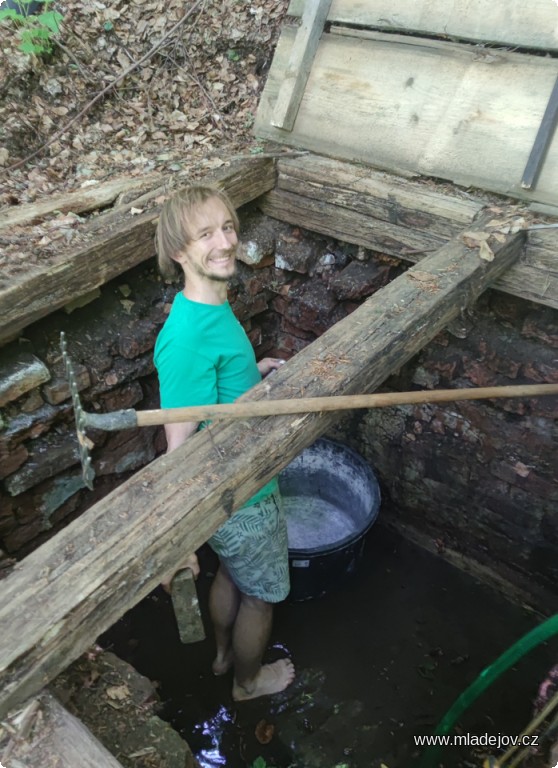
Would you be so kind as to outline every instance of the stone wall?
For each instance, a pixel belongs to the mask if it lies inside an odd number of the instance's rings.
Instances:
[[[0,506],[0,535],[5,553],[21,556],[165,449],[162,430],[153,428],[114,433],[91,433],[96,477],[94,492],[82,487],[68,388],[63,376],[58,344],[60,330],[66,330],[70,355],[75,362],[84,404],[88,410],[106,411],[124,407],[147,408],[158,407],[157,384],[152,362],[152,347],[177,288],[162,283],[151,264],[105,286],[97,300],[70,314],[59,312],[26,331],[25,338],[0,350]],[[510,578],[521,573],[529,582],[554,587],[558,574],[558,486],[556,478],[556,397],[531,401],[499,401],[396,408],[357,413],[343,419],[334,433],[353,445],[375,465],[384,490],[383,521],[420,537],[441,551],[457,552]],[[238,277],[231,290],[231,301],[259,356],[270,355],[292,356],[406,268],[397,260],[323,238],[265,218],[253,209],[242,211],[244,247]],[[556,311],[489,291],[473,308],[441,334],[385,385],[385,389],[414,389],[557,381],[558,320]]]

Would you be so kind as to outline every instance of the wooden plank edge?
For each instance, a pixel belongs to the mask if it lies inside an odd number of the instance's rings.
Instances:
[[[112,180],[103,184],[96,184],[65,193],[52,196],[35,203],[13,206],[4,211],[0,211],[0,230],[10,227],[19,226],[36,222],[48,215],[57,211],[64,213],[72,212],[78,214],[88,212],[111,204],[124,192],[135,189],[146,189],[151,183],[153,187],[161,184],[162,174],[153,174],[151,182],[150,177],[118,179]]]
[[[429,3],[432,22],[415,23],[404,20],[404,15],[407,11],[405,1],[398,7],[389,2],[389,12],[384,12],[380,4],[357,3],[357,9],[353,9],[350,0],[334,0],[327,19],[332,24],[348,24],[369,27],[374,30],[401,33],[408,35],[449,38],[455,41],[476,44],[484,44],[488,43],[505,47],[520,47],[528,49],[539,49],[554,52],[558,51],[558,41],[552,23],[548,24],[535,17],[536,10],[530,7],[532,15],[525,19],[526,23],[517,25],[506,38],[501,31],[501,27],[486,22],[479,26],[478,34],[466,33],[461,25],[463,20],[454,13],[449,19],[435,11],[436,3]],[[295,18],[302,16],[305,0],[291,0],[286,15]],[[505,11],[509,19],[516,15],[515,10],[509,0],[504,0],[508,6]],[[550,16],[553,12],[552,6],[548,4],[544,14]],[[526,8],[525,3],[520,0],[516,0],[516,5],[522,9]],[[469,13],[473,15],[479,11],[470,6]],[[446,0],[440,0],[442,8],[447,5]],[[421,14],[421,19],[425,20],[428,13]],[[498,30],[493,34],[487,30]]]
[[[288,131],[292,130],[304,91],[327,16],[330,9],[331,0],[307,0],[302,17],[301,24],[297,32],[271,118],[272,126]]]

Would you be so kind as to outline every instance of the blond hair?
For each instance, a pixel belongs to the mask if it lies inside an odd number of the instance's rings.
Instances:
[[[211,185],[192,185],[172,195],[164,204],[161,210],[155,236],[155,244],[157,255],[158,266],[161,273],[166,279],[177,280],[182,274],[182,270],[176,259],[177,255],[191,242],[191,236],[188,230],[188,221],[193,211],[211,199],[217,198],[223,203],[229,212],[237,234],[239,230],[239,222],[234,206],[226,193],[218,188]]]

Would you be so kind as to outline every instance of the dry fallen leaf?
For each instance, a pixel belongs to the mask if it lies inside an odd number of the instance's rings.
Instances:
[[[461,235],[461,239],[465,245],[469,248],[474,248],[479,247],[480,243],[485,242],[490,237],[490,233],[481,231],[479,232],[472,231],[468,231]]]
[[[275,725],[268,723],[264,718],[257,723],[255,730],[255,734],[257,741],[261,744],[268,744],[272,740],[274,733]]]
[[[409,277],[421,282],[431,282],[436,280],[436,276],[431,274],[423,271],[412,271],[410,270],[406,273]]]
[[[490,247],[487,242],[481,242],[480,247],[479,254],[481,259],[485,260],[490,262],[494,260],[494,253]]]
[[[121,701],[127,699],[130,695],[130,691],[127,685],[123,683],[123,684],[111,686],[106,689],[106,693],[109,698],[116,701]]]

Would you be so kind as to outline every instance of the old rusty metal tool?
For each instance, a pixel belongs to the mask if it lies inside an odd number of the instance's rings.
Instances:
[[[399,392],[365,394],[273,400],[239,401],[233,403],[139,411],[128,409],[101,414],[95,414],[84,411],[80,402],[72,366],[68,358],[65,340],[61,339],[61,346],[76,416],[75,420],[84,472],[84,481],[91,489],[94,474],[89,455],[90,442],[85,433],[86,428],[108,431],[117,431],[130,428],[185,422],[200,422],[205,420],[238,419],[341,410],[364,409],[402,405],[486,399],[524,397],[535,397],[558,394],[558,384],[542,384]]]
[[[555,82],[544,114],[540,125],[529,157],[524,171],[521,183],[521,188],[529,190],[535,187],[540,172],[558,120],[558,77]]]
[[[200,641],[205,639],[205,631],[199,607],[198,597],[193,573],[190,567],[177,572],[172,580],[171,587],[172,602],[181,642],[187,644]]]

